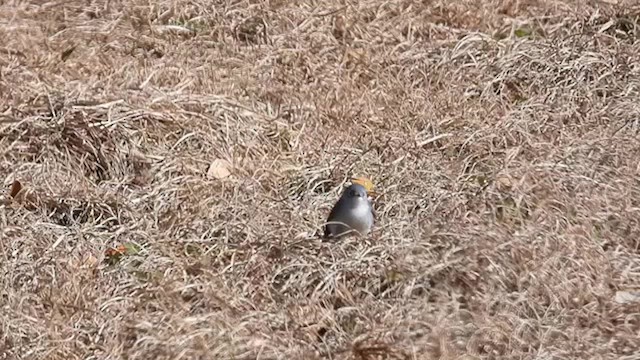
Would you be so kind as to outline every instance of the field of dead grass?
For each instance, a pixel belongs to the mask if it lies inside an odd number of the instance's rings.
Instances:
[[[640,346],[640,221],[640,52],[639,5],[634,1],[476,0],[448,1],[201,1],[197,0],[27,1],[0,1],[0,236],[0,359],[638,359]],[[328,244],[313,237],[350,176],[368,176],[376,184],[376,227],[371,235]]]

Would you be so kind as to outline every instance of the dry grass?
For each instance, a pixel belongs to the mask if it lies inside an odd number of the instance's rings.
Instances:
[[[640,301],[616,301],[616,292],[640,289],[640,7],[633,1],[492,0],[488,1],[281,1],[71,1],[55,2],[0,2],[0,173],[4,187],[0,195],[0,359],[633,359],[640,348]],[[369,237],[325,244],[311,236],[321,225],[346,178],[356,175],[370,176],[381,194],[376,200],[377,226]],[[206,175],[214,159],[228,160],[231,176],[221,179]],[[117,261],[106,262],[109,249],[126,243],[140,246]],[[12,201],[9,191],[15,179],[25,187]]]

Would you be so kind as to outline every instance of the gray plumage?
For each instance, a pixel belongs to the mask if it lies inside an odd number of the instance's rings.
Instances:
[[[372,206],[368,198],[366,190],[362,185],[354,184],[345,189],[337,203],[333,207],[329,215],[325,226],[324,233],[324,238],[338,238],[347,235],[357,234],[366,235],[372,228],[374,219],[373,217]]]

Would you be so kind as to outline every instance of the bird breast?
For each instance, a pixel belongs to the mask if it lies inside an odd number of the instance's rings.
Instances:
[[[370,205],[366,202],[367,200],[363,199],[363,201],[358,201],[358,205],[353,208],[350,212],[349,220],[349,225],[360,232],[366,232],[370,229],[373,220]]]

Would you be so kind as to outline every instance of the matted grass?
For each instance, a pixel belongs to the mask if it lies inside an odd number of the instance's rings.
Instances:
[[[3,186],[0,203],[0,359],[634,359],[640,346],[640,281],[640,49],[639,6],[633,1],[323,1],[69,1],[4,1],[0,6],[0,169]],[[372,178],[377,191],[375,230],[368,236],[328,244],[314,237],[346,180],[354,175]],[[16,179],[23,186],[19,194],[9,192]]]

